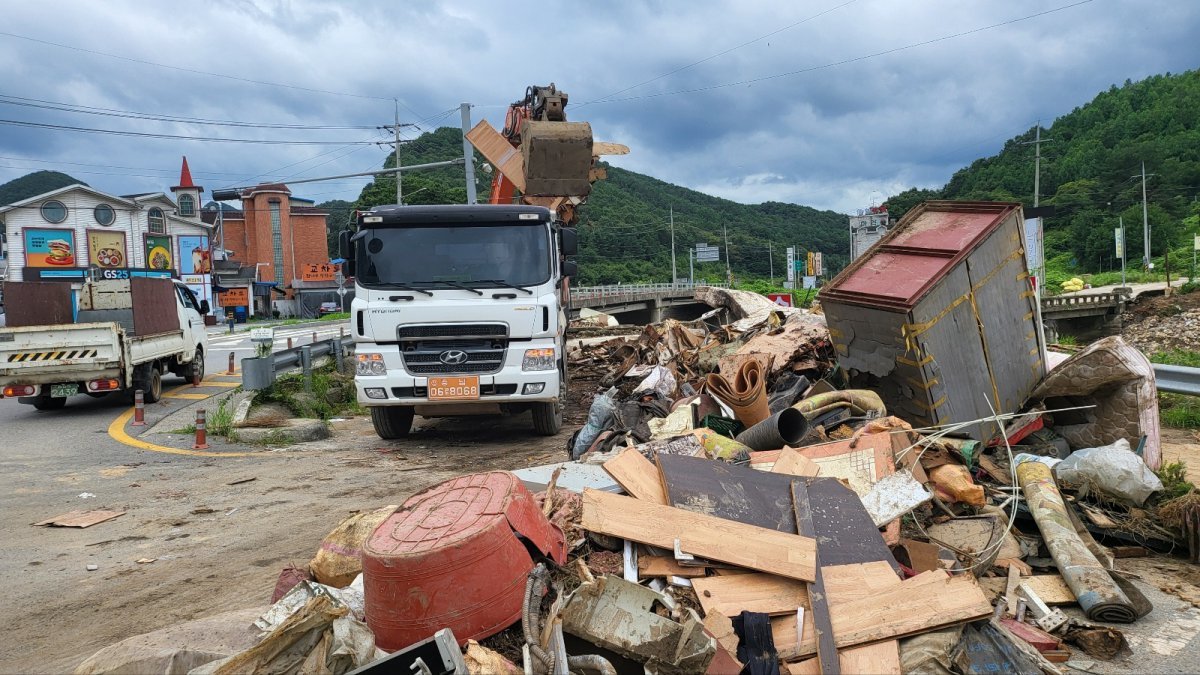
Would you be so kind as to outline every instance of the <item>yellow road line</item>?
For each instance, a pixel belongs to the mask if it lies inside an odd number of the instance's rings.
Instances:
[[[167,393],[162,396],[165,398],[179,399],[194,400],[203,400],[209,398],[215,394],[191,393]]]
[[[201,383],[201,387],[207,387],[211,386],[222,387],[234,387],[241,386],[242,382],[222,382],[210,381],[206,380]]]
[[[125,432],[125,427],[134,414],[135,409],[131,408],[114,420],[108,428],[108,435],[115,440],[127,446],[149,451],[171,454],[210,457],[237,457],[248,456],[261,453],[239,452],[213,452],[176,448],[154,444],[134,438]]]

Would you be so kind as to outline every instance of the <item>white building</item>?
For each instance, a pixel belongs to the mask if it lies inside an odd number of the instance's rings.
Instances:
[[[8,281],[82,281],[90,269],[112,270],[116,273],[170,275],[184,278],[185,284],[194,285],[186,276],[211,271],[211,246],[213,227],[200,219],[200,199],[203,188],[193,185],[185,157],[179,186],[171,188],[174,198],[163,192],[121,196],[107,194],[81,184],[74,184],[0,207],[0,218],[6,229],[7,277]]]
[[[873,206],[863,210],[859,210],[858,214],[849,216],[850,236],[850,261],[854,260],[862,254],[886,234],[890,227],[890,223],[886,205],[882,206]]]

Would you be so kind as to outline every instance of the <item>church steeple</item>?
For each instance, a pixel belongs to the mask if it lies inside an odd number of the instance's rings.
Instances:
[[[200,197],[204,187],[194,185],[186,155],[182,159],[181,173],[178,185],[171,188],[172,192],[176,193],[176,200],[178,204],[178,215],[182,217],[200,219]]]

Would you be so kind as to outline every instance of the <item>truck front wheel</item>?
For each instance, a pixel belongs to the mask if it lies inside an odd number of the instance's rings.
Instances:
[[[402,406],[388,406],[384,407],[371,407],[372,424],[378,436],[384,440],[393,440],[406,437],[410,431],[414,417],[414,408]]]
[[[551,402],[536,402],[532,404],[532,412],[533,426],[536,433],[543,436],[554,436],[560,431],[563,421],[563,414],[562,407],[559,401]]]

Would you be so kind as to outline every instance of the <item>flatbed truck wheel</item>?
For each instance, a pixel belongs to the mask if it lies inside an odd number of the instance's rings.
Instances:
[[[414,408],[405,406],[380,406],[371,408],[372,424],[378,436],[384,440],[393,440],[406,437],[410,432],[414,416]]]

